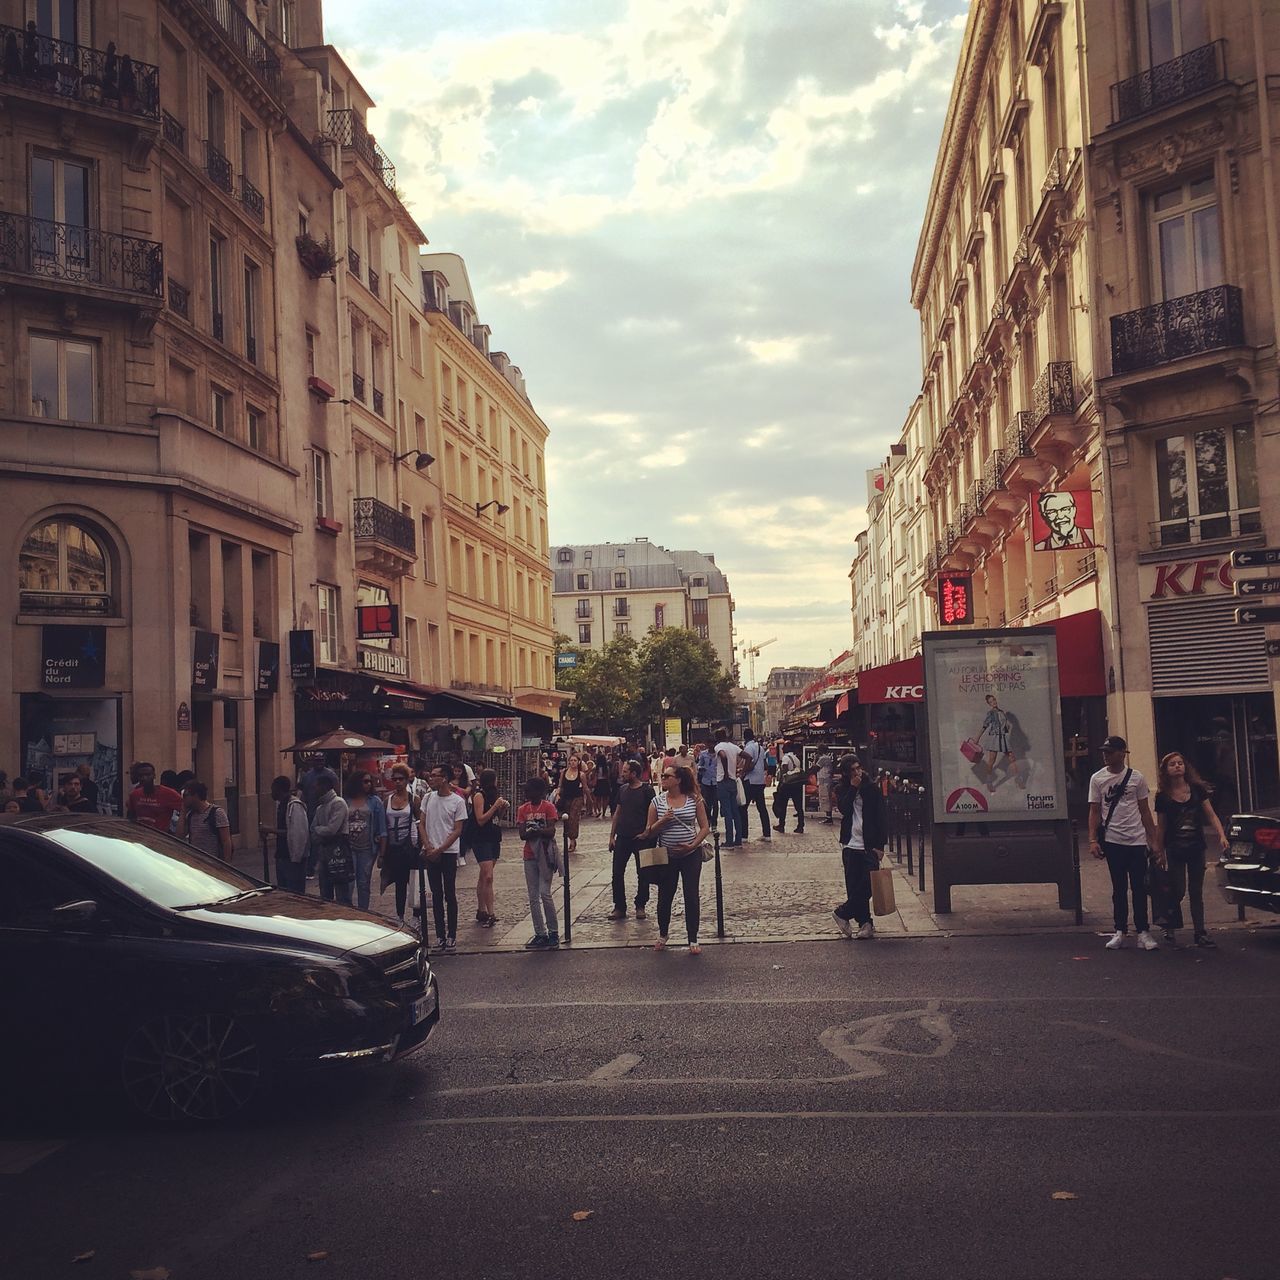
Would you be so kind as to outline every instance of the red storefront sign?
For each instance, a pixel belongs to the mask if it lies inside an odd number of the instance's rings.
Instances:
[[[973,604],[972,574],[945,574],[938,577],[938,602],[940,623],[944,626],[970,625],[974,621]]]
[[[857,689],[858,701],[862,705],[900,702],[919,702],[924,700],[923,673],[923,659],[917,656],[912,658],[861,672]]]

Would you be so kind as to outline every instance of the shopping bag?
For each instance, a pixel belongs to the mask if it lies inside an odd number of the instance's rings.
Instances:
[[[660,845],[648,848],[640,848],[639,853],[639,864],[642,869],[668,865],[668,857],[666,848]]]
[[[892,915],[896,910],[896,904],[892,869],[878,869],[870,873],[873,911],[876,916]]]
[[[982,759],[983,753],[979,744],[973,738],[967,738],[960,745],[961,754],[972,763],[976,763]]]

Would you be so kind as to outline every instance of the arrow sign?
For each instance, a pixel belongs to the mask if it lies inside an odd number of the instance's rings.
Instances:
[[[1280,640],[1267,640],[1265,643],[1267,656],[1270,657],[1280,657]]]
[[[1255,578],[1236,580],[1233,585],[1235,594],[1243,596],[1280,593],[1280,578]]]
[[[1280,606],[1256,606],[1248,608],[1238,608],[1234,609],[1235,623],[1243,625],[1248,625],[1274,623],[1280,623]]]
[[[1280,565],[1280,548],[1272,547],[1233,551],[1230,556],[1230,563],[1233,568],[1255,568]]]

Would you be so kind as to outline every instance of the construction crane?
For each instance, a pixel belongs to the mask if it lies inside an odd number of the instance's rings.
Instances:
[[[749,688],[754,689],[756,685],[755,670],[755,659],[763,648],[777,641],[777,636],[755,645],[745,645],[742,652],[749,660]]]

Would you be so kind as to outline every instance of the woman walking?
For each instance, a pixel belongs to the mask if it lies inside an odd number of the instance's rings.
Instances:
[[[833,911],[836,926],[843,936],[868,941],[876,936],[871,913],[871,872],[877,869],[888,838],[887,807],[880,789],[865,773],[856,754],[841,757],[836,769],[832,785],[834,803],[841,813],[840,839],[847,900]]]
[[[502,833],[498,821],[509,809],[509,803],[499,795],[496,771],[484,768],[480,773],[475,791],[470,801],[472,823],[472,848],[478,864],[477,897],[477,924],[490,929],[498,922],[494,911],[494,874],[501,851]]]
[[[1159,761],[1155,812],[1161,844],[1166,857],[1169,888],[1164,925],[1164,938],[1171,942],[1175,940],[1175,930],[1183,925],[1181,905],[1184,895],[1189,891],[1195,945],[1204,948],[1216,947],[1206,928],[1203,895],[1206,853],[1205,824],[1213,831],[1219,852],[1227,852],[1229,842],[1210,800],[1211,790],[1180,752],[1170,752]]]
[[[373,865],[384,857],[387,841],[385,812],[382,805],[372,794],[372,779],[369,773],[352,773],[346,780],[344,795],[348,809],[348,836],[355,864],[356,905],[362,910],[369,910]]]
[[[379,861],[385,883],[394,885],[397,916],[403,921],[407,903],[408,887],[413,869],[418,865],[418,825],[421,814],[419,802],[410,789],[410,772],[407,766],[398,765],[393,768],[391,776],[393,789],[386,802],[387,839],[385,852]]]
[[[564,820],[569,853],[575,852],[584,800],[584,786],[579,755],[575,754],[570,755],[568,763],[560,782],[559,797],[559,811]]]
[[[988,694],[985,699],[988,709],[978,735],[978,743],[986,737],[986,761],[988,776],[985,785],[989,793],[995,790],[995,771],[998,757],[1005,757],[1007,777],[1017,777],[1017,762],[1011,746],[1011,726],[1008,714],[1000,708],[995,694]]]
[[[666,948],[673,903],[678,885],[682,887],[689,955],[701,954],[698,936],[700,911],[699,884],[702,862],[702,846],[710,831],[705,807],[692,769],[667,763],[660,774],[661,789],[652,803],[643,839],[657,838],[659,844],[667,851],[668,863],[659,884],[657,912],[659,935],[655,950]]]

